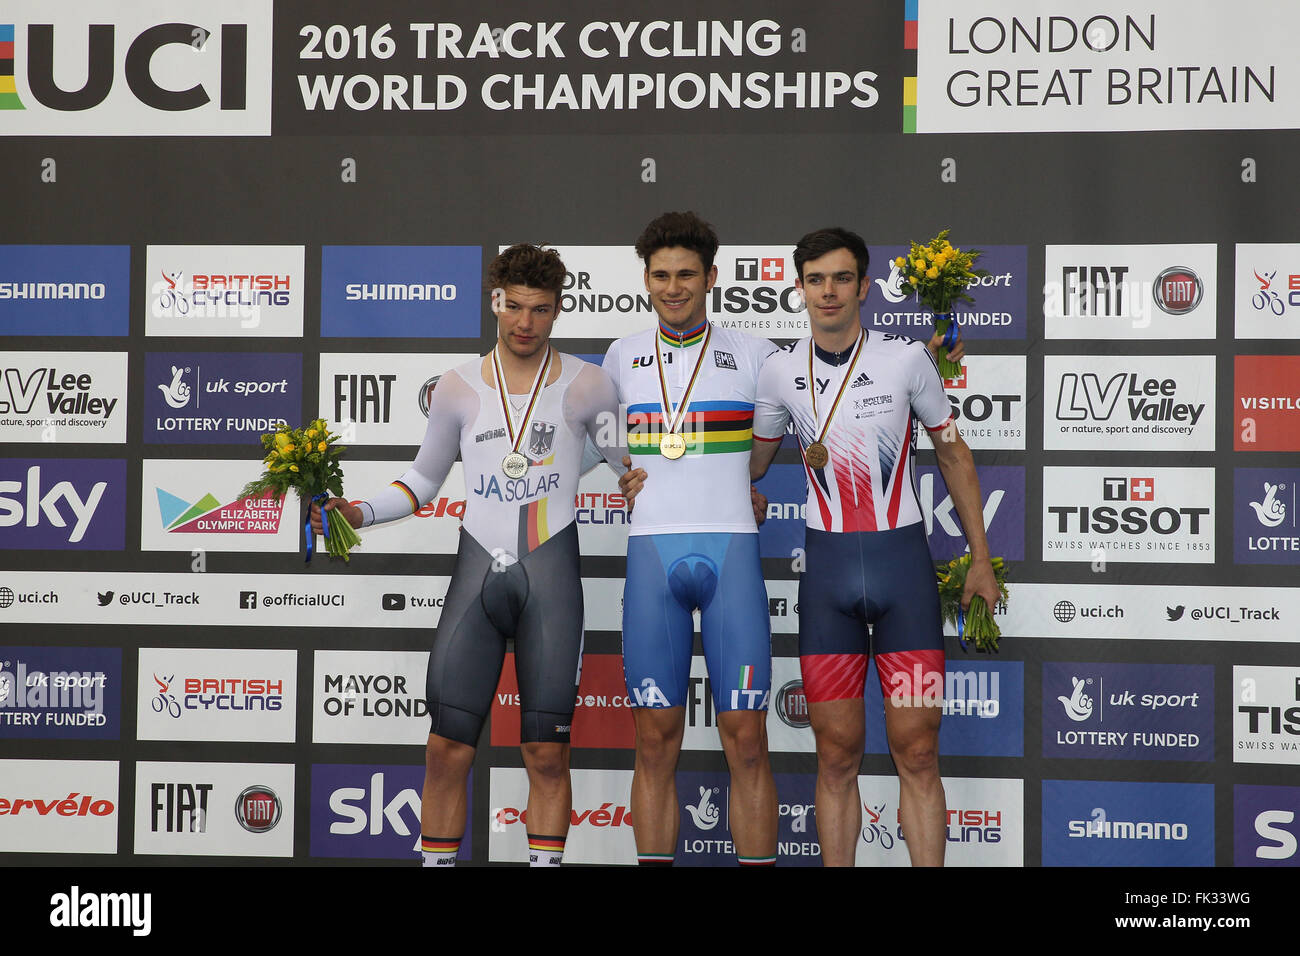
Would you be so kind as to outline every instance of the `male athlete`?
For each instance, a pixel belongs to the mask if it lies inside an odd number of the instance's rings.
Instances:
[[[693,213],[666,213],[649,224],[635,246],[645,265],[645,284],[659,320],[654,328],[615,341],[603,363],[627,409],[629,451],[639,477],[648,476],[631,517],[623,614],[624,671],[636,727],[636,753],[631,802],[639,864],[672,865],[680,817],[674,777],[683,736],[694,630],[692,612],[700,609],[702,639],[722,744],[731,774],[730,830],[741,865],[773,865],[776,851],[777,795],[768,757],[765,721],[771,680],[769,615],[748,477],[756,381],[761,364],[776,349],[771,343],[712,324],[706,319],[706,295],[715,283],[718,240],[712,228]]]
[[[922,697],[923,687],[943,685],[944,653],[935,577],[913,479],[917,419],[930,432],[939,466],[963,526],[973,559],[962,604],[978,593],[992,606],[999,600],[983,525],[979,485],[971,452],[956,430],[935,361],[923,342],[861,328],[858,305],[868,295],[867,248],[861,237],[841,229],[823,229],[801,238],[794,252],[798,286],[805,296],[813,336],[775,354],[763,367],[758,381],[751,474],[755,481],[767,471],[791,417],[801,445],[808,482],[806,560],[799,587],[801,669],[818,754],[817,823],[824,865],[852,866],[862,819],[857,778],[864,747],[863,697],[868,653],[874,653],[884,700],[887,739],[899,775],[901,820],[913,865],[943,865],[947,810],[937,761],[941,700]]]
[[[566,271],[556,251],[516,244],[495,257],[487,272],[500,332],[493,352],[442,375],[430,401],[426,434],[413,466],[388,488],[355,506],[340,497],[324,505],[358,527],[406,517],[436,495],[459,452],[463,461],[467,500],[456,564],[429,658],[426,690],[431,721],[421,813],[424,866],[454,865],[466,820],[468,771],[500,674],[508,637],[514,639],[521,703],[522,754],[529,782],[527,820],[531,866],[559,865],[570,821],[569,742],[583,643],[583,605],[574,504],[584,447],[589,437],[599,446],[616,433],[617,399],[613,386],[600,369],[548,346]],[[320,532],[320,511],[312,507],[313,528]],[[619,449],[607,452],[614,462],[622,457]]]

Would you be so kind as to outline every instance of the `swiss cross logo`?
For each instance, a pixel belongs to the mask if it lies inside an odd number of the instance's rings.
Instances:
[[[781,258],[768,258],[766,257],[761,260],[762,279],[766,281],[784,281],[784,260]]]
[[[735,275],[736,281],[757,281],[759,272],[759,259],[747,257],[745,258],[737,258],[736,262]]]
[[[1117,478],[1103,478],[1103,500],[1110,501],[1152,501],[1154,497],[1154,480],[1148,477],[1136,478]]]
[[[951,378],[945,378],[942,385],[946,388],[959,389],[963,389],[967,387],[967,366],[962,366],[958,376]]]

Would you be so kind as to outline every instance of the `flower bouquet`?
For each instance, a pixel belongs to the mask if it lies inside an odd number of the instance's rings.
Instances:
[[[981,254],[980,250],[961,251],[948,242],[949,229],[945,229],[926,245],[911,243],[910,255],[894,260],[904,280],[916,293],[918,302],[934,315],[935,331],[945,336],[938,364],[943,379],[955,378],[961,374],[962,366],[948,358],[948,351],[957,342],[957,324],[952,309],[956,301],[974,302],[967,289],[972,280],[989,275],[987,270],[970,268]]]
[[[972,596],[968,610],[964,612],[961,605],[967,575],[971,565],[971,555],[967,553],[946,563],[936,563],[941,615],[944,623],[954,625],[964,649],[968,638],[973,640],[977,651],[997,652],[1000,631],[984,598],[978,595]],[[992,557],[991,563],[1003,604],[1008,598],[1004,561],[1001,557]]]
[[[303,502],[324,502],[330,495],[342,496],[342,470],[339,460],[346,449],[336,443],[339,436],[330,432],[324,419],[317,419],[300,428],[292,429],[282,422],[273,432],[264,433],[260,438],[266,453],[263,461],[266,468],[261,477],[246,485],[240,496],[263,497],[270,491],[281,498],[292,488]],[[360,544],[360,538],[347,520],[340,515],[330,525],[327,512],[322,510],[322,524],[328,554],[348,560],[350,549]],[[308,562],[312,555],[314,537],[309,521],[305,528]]]

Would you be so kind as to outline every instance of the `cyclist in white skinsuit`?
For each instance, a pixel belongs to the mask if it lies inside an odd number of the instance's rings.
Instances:
[[[617,440],[617,397],[612,383],[599,368],[550,349],[548,341],[566,271],[556,252],[515,245],[493,260],[489,273],[500,330],[495,351],[443,374],[431,398],[426,435],[412,467],[389,487],[354,506],[339,497],[325,504],[358,527],[405,517],[435,496],[459,452],[464,465],[467,500],[457,561],[430,653],[426,690],[431,720],[422,808],[425,865],[453,864],[465,823],[467,776],[499,676],[508,639],[514,639],[522,708],[521,740],[530,785],[528,824],[531,863],[550,866],[559,863],[570,817],[568,746],[581,658],[583,609],[573,505],[588,440],[604,448],[611,461],[619,461],[623,451],[608,444]],[[497,381],[504,379],[509,405],[503,406]]]

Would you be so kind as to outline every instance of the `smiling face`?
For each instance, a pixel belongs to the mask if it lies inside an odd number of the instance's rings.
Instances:
[[[528,358],[543,350],[549,339],[558,311],[558,296],[555,292],[521,285],[507,284],[500,299],[501,307],[496,313],[499,328],[498,339],[500,347],[519,358]]]
[[[664,323],[675,329],[683,330],[693,327],[705,318],[708,291],[713,287],[717,276],[716,265],[705,270],[699,253],[681,247],[665,247],[653,252],[649,258],[645,274],[645,286],[650,295],[653,308]]]
[[[811,323],[815,330],[831,334],[840,333],[851,327],[856,328],[860,326],[858,306],[865,298],[869,289],[869,282],[865,277],[859,281],[857,260],[848,248],[838,248],[818,258],[806,261],[796,285],[804,294]]]

